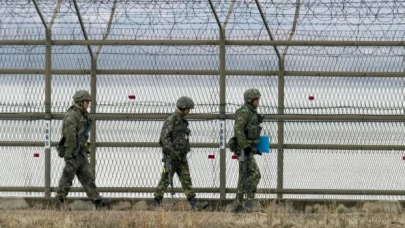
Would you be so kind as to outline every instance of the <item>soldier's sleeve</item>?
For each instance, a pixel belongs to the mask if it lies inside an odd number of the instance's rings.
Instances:
[[[164,151],[173,151],[172,143],[171,138],[173,130],[174,122],[174,118],[171,116],[167,118],[162,128],[160,138],[161,142],[160,142],[162,147]]]
[[[68,112],[65,116],[63,122],[63,134],[66,140],[65,143],[66,146],[65,151],[65,155],[72,154],[76,148],[78,144],[77,139],[77,130],[78,122],[74,113],[72,112]]]
[[[248,114],[246,110],[241,110],[237,112],[236,115],[234,126],[234,134],[237,138],[237,143],[239,147],[243,149],[249,146],[249,145],[246,140],[246,136],[244,131],[245,129],[246,123],[247,125]]]

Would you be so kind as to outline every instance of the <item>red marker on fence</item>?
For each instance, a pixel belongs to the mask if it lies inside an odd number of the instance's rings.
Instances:
[[[34,153],[34,157],[39,157],[39,153]]]
[[[405,160],[405,156],[404,157],[403,155],[402,160]]]
[[[215,159],[215,155],[213,154],[209,154],[208,157],[208,159]]]
[[[314,100],[314,96],[309,96],[308,99],[310,100]]]
[[[135,99],[137,97],[134,95],[129,95],[128,98],[131,99]]]
[[[236,155],[232,155],[232,159],[234,159],[234,160],[238,159],[238,156]]]

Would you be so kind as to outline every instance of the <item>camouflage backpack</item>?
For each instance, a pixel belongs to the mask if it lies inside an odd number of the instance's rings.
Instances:
[[[239,148],[238,149],[237,138],[235,135],[234,137],[230,138],[228,142],[229,147],[231,152],[236,153]],[[246,128],[247,124],[251,121],[253,117],[253,113],[250,111],[248,111],[248,120],[246,124],[245,129],[246,131]],[[238,111],[243,109],[246,107],[243,107],[237,110]]]

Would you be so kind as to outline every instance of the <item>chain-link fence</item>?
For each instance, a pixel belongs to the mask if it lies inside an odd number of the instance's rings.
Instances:
[[[220,146],[233,136],[234,113],[243,103],[243,92],[249,88],[258,88],[263,95],[258,112],[265,115],[262,134],[271,136],[271,152],[256,158],[262,175],[258,192],[258,198],[403,198],[405,181],[401,174],[405,171],[404,160],[405,52],[404,3],[400,1],[255,1],[118,1],[43,1],[33,0],[6,2],[0,9],[0,160],[1,166],[0,195],[53,196],[64,165],[63,159],[58,158],[54,146],[60,137],[63,114],[72,103],[71,97],[77,89],[87,89],[93,98],[89,112],[96,120],[90,134],[91,156],[90,160],[100,192],[109,197],[152,197],[162,169],[161,152],[157,142],[164,119],[174,110],[177,98],[184,95],[192,97],[197,106],[188,117],[190,122],[192,151],[188,156],[193,184],[199,197],[228,199],[235,195],[238,175],[238,164],[227,147]],[[71,196],[85,196],[75,179]],[[180,192],[180,182],[175,178],[176,191]],[[52,147],[44,146],[49,141]]]

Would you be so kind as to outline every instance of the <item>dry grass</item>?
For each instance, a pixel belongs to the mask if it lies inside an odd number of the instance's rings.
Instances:
[[[208,228],[223,227],[237,228],[242,227],[283,227],[281,228],[304,227],[312,228],[321,227],[354,227],[358,228],[365,227],[405,227],[405,213],[357,212],[340,214],[333,210],[326,209],[323,212],[307,214],[298,212],[291,212],[291,210],[273,205],[259,213],[241,214],[235,214],[223,212],[197,212],[195,213],[183,211],[170,212],[158,211],[75,211],[59,212],[51,210],[16,210],[0,211],[0,228],[11,227],[21,228],[36,227],[56,227],[60,228],[81,227],[104,227],[118,228],[125,227],[155,227],[159,228],[176,227],[204,227]]]

